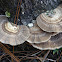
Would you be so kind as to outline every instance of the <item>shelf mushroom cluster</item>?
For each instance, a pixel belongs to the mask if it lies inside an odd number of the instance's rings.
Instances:
[[[41,14],[37,17],[36,21],[32,27],[30,27],[23,25],[17,25],[17,26],[13,23],[8,21],[8,19],[4,16],[0,16],[0,42],[7,44],[14,45],[12,46],[17,45],[24,43],[26,41],[30,43],[31,43],[32,46],[41,50],[52,49],[54,49],[62,47],[62,5],[59,5],[58,7],[53,10],[49,11],[45,11],[47,12]]]
[[[62,47],[62,4],[60,5],[56,8],[55,9],[50,11],[46,11],[46,12],[39,15],[36,20],[37,22],[38,27],[43,30],[44,33],[47,32],[46,36],[45,34],[46,38],[44,38],[44,41],[46,42],[42,42],[38,43],[37,42],[35,43],[31,43],[33,47],[37,48],[41,50],[44,50],[51,49],[51,50]],[[53,34],[49,36],[52,36],[48,38],[49,35],[47,34],[51,34],[51,33]],[[47,37],[48,39],[45,41],[45,40]],[[42,37],[43,37],[43,36],[42,35]]]

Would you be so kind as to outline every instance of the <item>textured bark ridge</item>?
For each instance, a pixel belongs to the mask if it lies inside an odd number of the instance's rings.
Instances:
[[[46,10],[50,10],[55,8],[59,5],[60,1],[61,0],[23,0],[23,4],[22,2],[23,7],[22,10],[25,9],[27,10],[25,10],[27,14],[28,13],[32,11],[32,12],[36,12],[34,11],[38,12],[42,12],[42,10],[45,11]]]
[[[18,24],[22,24],[20,23],[20,19],[22,23],[26,25],[31,22],[32,22],[33,19],[36,19],[37,15],[38,17],[40,13],[41,15],[41,13],[47,11],[45,10],[50,10],[55,8],[59,5],[61,0],[22,0],[21,8],[19,17]],[[0,14],[4,14],[5,11],[9,11],[11,14],[11,18],[9,20],[13,21],[14,20],[14,16],[16,13],[15,14],[16,11],[18,0],[0,0],[0,11],[1,13]],[[20,16],[21,16],[21,17],[20,18]]]
[[[59,5],[60,1],[61,0],[23,0],[22,3],[21,7],[23,15],[22,13],[22,15],[21,20],[22,18],[22,23],[24,23],[25,21],[26,24],[31,22],[31,20],[36,19],[37,16],[40,16],[38,15],[48,10],[54,9],[55,8]]]

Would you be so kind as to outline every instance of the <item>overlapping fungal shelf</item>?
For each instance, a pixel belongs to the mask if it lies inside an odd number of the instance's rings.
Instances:
[[[27,26],[21,25],[17,25],[17,26],[13,23],[9,22],[7,18],[5,17],[7,16],[0,16],[0,42],[7,44],[13,45],[13,46],[21,44],[25,42],[29,36],[29,30]],[[16,28],[15,29],[15,27],[16,27]]]
[[[47,41],[46,38],[44,38],[45,42],[41,42],[41,41],[39,42],[39,40],[36,40],[36,42],[34,42],[35,38],[33,38],[34,40],[33,41],[31,41],[32,42],[31,44],[32,44],[33,47],[37,48],[37,49],[40,49],[40,50],[47,50],[47,49],[53,50],[53,49],[57,49],[62,47],[62,4],[60,5],[58,7],[53,10],[50,11],[47,11],[39,15],[36,20],[37,21],[37,24],[38,26],[41,29],[41,32],[43,30],[44,33],[47,32],[47,34],[45,35],[47,38],[49,35],[48,34],[51,34],[52,33],[51,37]],[[37,43],[38,41],[39,43]],[[51,12],[52,11],[52,13]],[[53,34],[53,33],[55,33]],[[40,39],[38,38],[38,39]],[[32,29],[33,30],[33,29]],[[47,36],[46,35],[47,35]],[[43,36],[42,36],[43,37]],[[32,38],[31,38],[32,39]],[[37,38],[36,38],[37,39]],[[42,39],[41,39],[42,40]]]

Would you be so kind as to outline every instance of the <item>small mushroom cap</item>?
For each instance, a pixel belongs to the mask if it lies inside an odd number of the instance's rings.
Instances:
[[[62,47],[62,33],[57,34],[56,36],[52,36],[50,40],[46,42],[41,43],[37,43],[36,45],[36,43],[32,43],[32,46],[36,48],[41,50],[45,50],[50,49],[51,50],[58,49]]]
[[[35,23],[33,27],[29,28],[30,32],[30,35],[28,39],[26,40],[30,43],[38,43],[45,42],[49,40],[53,34],[54,33],[51,33],[45,32],[38,27],[37,23]]]
[[[7,17],[5,20],[5,16],[3,17],[2,15],[0,18],[0,42],[7,44],[13,45],[13,46],[24,43],[27,39],[29,36],[29,30],[27,26],[21,25],[16,25],[19,26],[18,32],[14,33],[9,31],[5,28],[5,24],[8,22]],[[2,20],[2,18],[3,18],[3,19]]]
[[[43,30],[47,32],[62,32],[62,8],[60,4],[56,9],[53,10],[56,12],[55,15],[54,15],[51,17],[50,17],[44,13],[42,13],[42,14],[38,16],[36,20],[39,27]]]

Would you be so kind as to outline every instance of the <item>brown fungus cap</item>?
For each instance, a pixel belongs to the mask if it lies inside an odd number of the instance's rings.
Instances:
[[[54,33],[49,33],[44,31],[39,28],[41,27],[38,27],[37,22],[36,24],[35,22],[33,27],[29,28],[30,32],[30,35],[28,39],[26,40],[30,43],[38,43],[45,42],[49,40],[53,34]]]
[[[23,25],[17,25],[17,26],[16,28],[15,24],[8,22],[7,18],[4,16],[0,16],[0,42],[7,44],[13,45],[13,46],[24,43],[27,39],[29,36],[29,31],[28,27],[27,27]]]
[[[53,10],[53,15],[52,15],[49,13],[48,15],[45,13],[40,14],[37,18],[36,20],[39,27],[43,30],[47,32],[62,32],[62,8],[60,4],[56,9]]]
[[[45,50],[50,49],[51,50],[58,49],[62,47],[62,33],[60,33],[56,35],[51,37],[51,39],[49,41],[41,43],[37,43],[36,45],[36,43],[32,43],[32,46],[36,48],[41,50]]]

